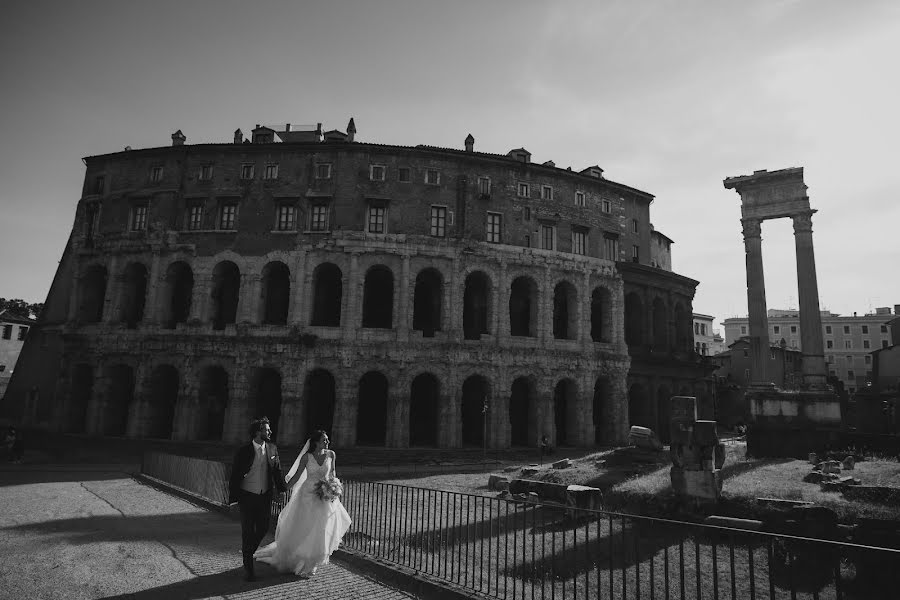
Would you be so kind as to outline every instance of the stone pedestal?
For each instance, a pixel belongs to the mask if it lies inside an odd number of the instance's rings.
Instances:
[[[823,450],[839,438],[842,423],[840,397],[831,390],[786,391],[756,387],[748,390],[744,398],[749,404],[752,420],[748,428],[747,443],[747,453],[755,457],[776,457],[791,456],[799,458],[807,458],[810,452]]]

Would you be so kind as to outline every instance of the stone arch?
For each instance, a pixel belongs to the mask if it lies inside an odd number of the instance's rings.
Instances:
[[[641,383],[637,382],[631,385],[628,392],[628,398],[629,404],[628,408],[629,426],[639,426],[651,428],[655,426],[652,409],[650,405],[650,399],[645,385]]]
[[[470,340],[480,339],[481,334],[490,333],[489,325],[491,313],[491,283],[489,277],[482,271],[474,271],[467,276],[464,285],[463,308],[463,322],[464,338]]]
[[[472,375],[463,382],[460,407],[461,429],[461,441],[463,446],[482,446],[485,442],[484,432],[487,415],[483,412],[485,403],[490,396],[490,385],[488,380],[480,375]]]
[[[94,379],[93,366],[82,363],[73,365],[70,393],[70,404],[66,429],[69,433],[82,433],[86,431],[87,412],[93,395]]]
[[[625,295],[625,340],[628,345],[639,345],[643,344],[644,335],[643,326],[643,304],[639,295],[633,291]]]
[[[386,265],[377,265],[370,268],[366,273],[364,280],[362,316],[362,327],[389,329],[393,327],[392,321],[393,311],[394,279],[393,272]]]
[[[613,331],[613,324],[610,291],[606,288],[602,286],[598,286],[593,290],[591,300],[591,341],[607,343],[612,341]]]
[[[262,271],[260,288],[262,311],[262,324],[284,325],[287,323],[290,300],[290,270],[283,262],[273,261],[266,264]]]
[[[145,307],[148,278],[148,271],[145,265],[139,262],[131,262],[124,269],[121,288],[119,320],[125,324],[126,328],[131,329],[137,328],[138,323],[142,321]]]
[[[671,391],[667,385],[660,385],[657,390],[657,422],[655,430],[660,440],[664,443],[670,443],[671,401]]]
[[[606,439],[605,440],[606,430],[604,419],[608,417],[608,413],[611,394],[611,385],[608,377],[598,377],[595,382],[594,387],[592,403],[592,420],[594,428],[594,442],[597,446],[611,441]]]
[[[424,337],[433,337],[434,332],[442,330],[441,322],[442,318],[443,284],[443,275],[435,268],[426,268],[419,272],[415,282],[413,307],[413,330],[422,331]]]
[[[532,381],[527,377],[519,377],[514,380],[511,387],[509,406],[510,438],[510,445],[532,447],[536,445],[538,437],[537,408],[536,390]]]
[[[538,288],[536,283],[530,276],[519,276],[514,279],[510,287],[509,306],[510,336],[537,337],[538,309]]]
[[[199,440],[223,440],[225,418],[229,403],[229,377],[227,371],[220,365],[211,365],[204,368],[200,374],[198,397],[199,411],[205,418],[198,419],[197,435]]]
[[[676,302],[674,310],[675,331],[676,337],[675,344],[677,351],[690,351],[692,347],[691,325],[692,319],[691,313],[686,310],[681,302]]]
[[[440,385],[436,376],[431,373],[421,373],[412,380],[410,387],[409,410],[409,446],[438,446],[438,437],[440,406]]]
[[[343,289],[341,268],[332,263],[324,263],[317,266],[313,274],[313,293],[311,325],[316,326],[339,327],[341,320],[342,293]]]
[[[567,378],[559,381],[554,388],[553,400],[555,440],[555,446],[571,446],[576,442],[579,421],[578,406],[578,390],[576,382],[571,379]]]
[[[576,339],[578,330],[577,323],[578,312],[577,308],[578,296],[575,286],[567,281],[561,281],[555,286],[553,296],[553,336],[557,339]]]
[[[357,445],[366,446],[384,446],[386,441],[387,414],[389,387],[388,377],[377,371],[369,371],[360,378],[358,389]]]
[[[653,347],[655,351],[669,351],[668,336],[667,309],[664,299],[657,297],[653,299],[652,308],[652,325]]]
[[[236,264],[230,261],[222,261],[215,266],[213,270],[211,296],[213,305],[212,316],[213,330],[223,330],[227,324],[235,324],[237,317],[237,310],[240,293],[240,272]]]
[[[194,278],[191,267],[185,261],[175,261],[168,266],[163,284],[163,315],[161,321],[164,328],[174,329],[178,323],[186,323],[190,315],[193,294]]]
[[[106,268],[100,265],[93,265],[85,271],[79,282],[79,291],[78,295],[79,301],[78,320],[87,323],[94,323],[102,321],[108,277]]]
[[[282,380],[281,375],[276,369],[268,367],[259,367],[254,370],[250,382],[250,397],[251,417],[256,418],[264,416],[268,418],[273,431],[272,438],[276,439],[279,429],[278,430],[282,406]]]
[[[158,366],[151,372],[148,387],[146,420],[144,430],[145,437],[170,439],[172,435],[175,410],[180,386],[179,373],[173,365],[164,364]]]
[[[108,393],[103,420],[104,426],[102,431],[104,435],[123,436],[127,433],[130,409],[134,399],[135,377],[133,368],[125,364],[115,364],[107,368],[108,386]]]
[[[314,431],[320,429],[327,432],[332,432],[336,402],[336,385],[334,377],[328,370],[319,368],[313,370],[307,375],[304,388],[305,394],[305,421],[304,438],[309,436]]]

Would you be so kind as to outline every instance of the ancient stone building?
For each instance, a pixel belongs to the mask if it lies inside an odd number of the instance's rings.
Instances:
[[[696,281],[650,266],[650,194],[604,178],[599,166],[576,172],[530,161],[528,150],[516,149],[506,155],[475,152],[471,135],[462,150],[426,146],[404,147],[358,142],[352,119],[346,133],[256,127],[248,141],[238,129],[232,143],[187,145],[180,131],[172,136],[172,146],[90,156],[74,226],[39,325],[5,402],[4,412],[54,429],[103,435],[229,441],[243,439],[249,418],[264,414],[272,420],[278,439],[294,443],[310,430],[322,426],[340,446],[532,446],[545,434],[557,445],[611,444],[625,440],[630,423],[657,426],[669,394],[699,391],[701,370],[692,351],[691,316]]]

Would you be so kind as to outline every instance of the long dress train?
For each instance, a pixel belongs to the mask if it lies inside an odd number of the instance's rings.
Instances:
[[[331,457],[327,455],[321,466],[311,455],[306,466],[306,476],[299,487],[295,486],[289,501],[279,516],[274,541],[256,552],[254,558],[271,565],[281,572],[292,572],[298,575],[312,575],[318,567],[328,563],[331,555],[338,547],[343,536],[351,525],[350,517],[340,500],[324,501],[315,494],[314,487],[317,482],[326,477],[331,466]]]

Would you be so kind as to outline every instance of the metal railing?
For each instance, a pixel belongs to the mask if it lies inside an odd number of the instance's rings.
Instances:
[[[354,523],[342,542],[345,547],[461,587],[483,597],[516,600],[599,598],[614,600],[657,598],[669,600],[738,599],[897,599],[900,588],[900,550],[705,525],[532,502],[376,482],[344,479],[344,504]],[[172,476],[179,488],[197,471],[182,459],[161,470],[159,458],[145,462],[160,480]],[[204,471],[208,477],[223,476],[218,487],[227,487],[227,468]],[[273,517],[277,517],[286,502],[273,503]]]

